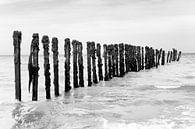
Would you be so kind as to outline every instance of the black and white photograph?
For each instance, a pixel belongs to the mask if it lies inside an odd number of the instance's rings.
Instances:
[[[0,0],[0,115],[0,129],[195,129],[195,0]]]

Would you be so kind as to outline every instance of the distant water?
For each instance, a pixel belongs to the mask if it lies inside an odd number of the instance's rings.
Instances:
[[[43,57],[40,57],[39,86],[39,102],[31,102],[31,94],[28,93],[28,75],[27,66],[28,56],[22,56],[22,102],[20,103],[14,100],[14,73],[13,56],[0,56],[0,128],[5,129],[195,129],[195,55],[191,54],[183,55],[180,62],[176,62],[163,66],[161,66],[157,69],[152,69],[148,71],[143,71],[136,73],[129,73],[122,78],[115,78],[107,82],[102,82],[90,88],[81,88],[73,90],[68,94],[64,94],[64,59],[62,55],[60,58],[60,90],[61,96],[57,98],[54,97],[53,86],[52,82],[52,100],[45,100],[45,95],[43,69]],[[51,61],[51,69],[53,71],[52,64],[52,58]],[[53,81],[53,72],[52,75],[51,77]]]

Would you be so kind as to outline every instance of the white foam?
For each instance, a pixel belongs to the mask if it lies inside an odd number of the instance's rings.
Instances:
[[[145,122],[132,123],[118,122],[119,123],[110,122],[107,120],[103,118],[102,117],[103,123],[103,129],[173,129],[178,128],[177,122],[176,124],[175,122],[168,119],[155,119]],[[195,123],[194,125],[190,125],[184,124],[185,125],[180,125],[179,129],[195,129]]]

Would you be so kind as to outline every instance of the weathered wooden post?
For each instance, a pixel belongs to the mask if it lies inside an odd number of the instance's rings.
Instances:
[[[13,40],[14,52],[14,56],[15,72],[15,99],[19,100],[20,102],[21,100],[21,57],[20,57],[21,55],[20,48],[22,37],[22,35],[20,31],[14,31],[13,34]]]
[[[39,74],[38,76],[39,66],[38,61],[39,45],[39,37],[38,33],[34,33],[32,37],[33,38],[31,43],[30,52],[29,60],[28,64],[29,76],[29,93],[30,91],[30,87],[32,82],[33,87],[32,85],[32,101],[37,101],[38,99],[38,78]]]
[[[131,45],[129,45],[129,57],[130,55],[129,60],[129,71],[133,71],[133,57],[134,59],[133,46]]]
[[[173,49],[172,60],[172,61],[176,61],[177,59],[177,51],[174,47]]]
[[[102,62],[101,53],[101,46],[98,42],[97,46],[97,50],[96,54],[98,58],[98,69],[99,81],[102,81],[103,79],[102,64],[103,66]]]
[[[153,49],[153,67],[157,66],[156,65],[155,58],[155,49]]]
[[[69,92],[71,90],[70,81],[70,58],[71,52],[70,54],[71,49],[70,40],[69,38],[66,38],[65,41],[64,49],[65,53],[65,92]]]
[[[147,45],[145,48],[145,69],[150,69],[150,67],[149,64],[150,66],[149,61],[149,53],[150,55],[149,51],[149,47]]]
[[[107,49],[108,53],[108,75],[109,79],[112,79],[112,72],[113,74],[112,69],[112,58],[111,45],[108,45]]]
[[[78,42],[78,59],[79,73],[79,87],[84,87],[84,73],[83,68],[84,70],[83,61],[83,54],[82,53],[83,47],[81,42]]]
[[[170,51],[168,51],[167,55],[167,59],[166,63],[170,63],[169,62]]]
[[[160,61],[162,53],[162,48],[161,48],[158,55],[158,65],[160,65]]]
[[[179,61],[182,53],[180,50],[177,58],[177,61]]]
[[[150,47],[149,50],[149,69],[153,68],[152,67],[152,47]]]
[[[111,63],[112,73],[111,73],[113,78],[115,75],[116,77],[115,72],[115,55],[114,51],[115,53],[114,49],[114,45],[112,43],[111,45]]]
[[[115,44],[114,46],[115,60],[115,72],[116,72],[115,74],[118,78],[119,74],[119,70],[118,67],[119,69],[118,60],[118,44]]]
[[[157,48],[155,54],[156,60],[155,58],[156,67],[157,69],[159,64],[158,63],[159,52]]]
[[[137,52],[137,56],[138,66],[138,71],[142,70],[141,69],[141,52],[140,54],[141,50],[141,47],[139,46],[136,47]]]
[[[79,41],[74,40],[72,41],[73,51],[73,86],[74,88],[78,88],[79,87],[78,82],[78,70],[77,65],[78,63],[77,64],[78,58],[77,60],[78,54],[77,56],[78,52],[77,48],[78,44],[77,46],[78,42]]]
[[[92,58],[92,64],[93,78],[93,83],[97,84],[98,83],[96,69],[96,58],[95,54],[96,56],[95,42],[91,42],[91,52],[92,56],[91,54]]]
[[[45,35],[44,35],[42,39],[43,46],[44,52],[44,68],[45,82],[46,97],[46,99],[50,99],[51,97],[50,92],[50,88],[51,84],[49,83],[51,83],[50,76],[50,71],[49,56],[49,37]]]
[[[173,53],[171,50],[170,54],[169,63],[173,62],[172,61]]]
[[[136,46],[132,46],[132,53],[131,66],[131,71],[136,72],[138,71],[138,66],[137,53]]]
[[[142,61],[141,69],[144,70],[144,47],[141,47],[141,52],[142,50],[141,55],[142,53],[141,58],[141,63]]]
[[[161,65],[165,65],[165,51],[163,49],[162,54],[162,56]]]
[[[128,44],[125,44],[124,48],[125,46],[124,52],[125,52],[124,56],[125,55],[124,59],[125,57],[125,73],[127,73],[129,68],[128,67]]]
[[[54,75],[54,82],[53,80],[54,86],[54,92],[55,96],[59,96],[59,76],[58,71],[59,73],[58,66],[59,68],[58,61],[59,63],[58,54],[59,54],[58,49],[58,40],[55,36],[53,39],[52,37],[52,47],[53,57],[53,61]]]
[[[88,86],[90,87],[92,85],[91,74],[91,42],[87,42],[87,64],[88,78]]]
[[[123,77],[125,75],[124,70],[124,45],[125,44],[121,43],[119,45],[119,49],[120,63],[120,77]]]
[[[175,49],[174,61],[178,60],[177,59],[177,50]]]
[[[108,73],[108,49],[106,44],[103,45],[104,51],[104,66],[105,70],[104,74],[105,72],[104,76],[104,80],[107,81],[109,80]]]

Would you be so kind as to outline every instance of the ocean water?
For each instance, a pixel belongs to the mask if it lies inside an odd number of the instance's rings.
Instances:
[[[28,92],[28,75],[27,66],[28,56],[22,56],[22,102],[18,102],[15,100],[14,81],[14,69],[13,56],[0,56],[0,128],[3,129],[195,129],[195,54],[184,54],[179,62],[175,62],[154,69],[141,71],[137,73],[131,72],[127,74],[122,78],[114,78],[110,81],[100,83],[91,87],[80,88],[72,90],[68,93],[64,94],[64,60],[63,56],[60,56],[60,97],[54,97],[53,84],[52,82],[51,89],[52,100],[46,100],[45,96],[43,66],[43,57],[40,56],[39,87],[39,99],[36,103],[31,101],[31,93]],[[51,61],[51,79],[53,80],[52,58]],[[85,74],[85,85],[87,84],[86,79],[86,71]]]

